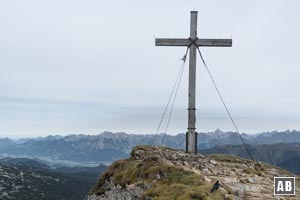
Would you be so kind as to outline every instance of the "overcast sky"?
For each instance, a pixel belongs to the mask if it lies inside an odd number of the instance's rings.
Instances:
[[[53,134],[95,134],[104,131],[122,131],[130,133],[154,133],[181,63],[180,59],[185,52],[185,47],[155,47],[154,43],[155,37],[164,37],[187,38],[189,34],[190,10],[198,10],[198,34],[200,38],[233,38],[233,48],[202,48],[203,54],[227,104],[241,131],[250,133],[275,130],[300,129],[300,86],[298,82],[300,73],[300,22],[299,1],[257,0],[246,1],[234,0],[223,1],[219,0],[160,1],[156,0],[142,1],[56,0],[46,1],[34,0],[20,1],[0,1],[0,137],[32,137]],[[198,57],[197,64],[197,131],[210,131],[219,128],[223,130],[234,130],[212,84]],[[187,65],[184,72],[169,130],[173,134],[187,131],[187,105],[188,69]]]

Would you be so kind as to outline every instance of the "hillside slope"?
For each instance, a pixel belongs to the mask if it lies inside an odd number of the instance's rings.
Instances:
[[[277,165],[278,166],[295,174],[300,175],[300,156],[295,156],[297,157],[294,157],[288,160],[282,162]]]
[[[261,161],[276,165],[292,158],[300,155],[300,144],[276,143],[278,144],[266,144],[253,146],[248,144],[248,148],[251,153],[255,159]],[[244,146],[242,145],[223,145],[221,146],[217,146],[210,149],[202,150],[201,149],[201,153],[206,154],[216,154],[220,153],[225,154],[229,154],[248,159],[250,159],[250,158],[246,151]]]
[[[88,200],[133,199],[179,199],[177,200],[200,199],[206,200],[213,199],[253,199],[257,200],[274,199],[273,192],[273,176],[291,176],[288,172],[266,164],[260,163],[254,166],[252,161],[228,155],[195,155],[186,153],[182,151],[159,147],[139,146],[133,149],[130,158],[114,162],[101,177],[90,193]],[[211,193],[211,189],[217,180],[222,184],[219,189]],[[299,192],[297,196],[285,198],[287,199],[300,199]]]
[[[69,200],[81,200],[85,197],[89,190],[91,186],[94,182],[77,178],[60,173],[51,171],[47,169],[35,168],[28,165],[15,167],[10,161],[9,165],[0,164],[0,199],[3,200],[44,200],[56,200],[60,199]]]

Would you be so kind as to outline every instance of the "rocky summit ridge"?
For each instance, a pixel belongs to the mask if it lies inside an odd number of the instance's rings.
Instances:
[[[195,155],[179,150],[172,149],[164,147],[137,146],[132,149],[130,158],[115,161],[101,177],[98,182],[91,190],[88,200],[133,200],[162,199],[160,200],[175,199],[181,200],[196,199],[200,200],[221,199],[230,199],[237,200],[242,199],[257,200],[280,199],[299,199],[299,185],[297,185],[296,192],[296,196],[282,196],[278,197],[273,195],[273,180],[274,176],[292,176],[290,173],[274,166],[260,162],[256,164],[249,160],[229,155],[216,154],[206,155],[199,154]],[[212,187],[217,180],[220,184],[220,188],[211,193]]]

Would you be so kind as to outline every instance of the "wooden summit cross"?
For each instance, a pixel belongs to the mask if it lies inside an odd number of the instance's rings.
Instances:
[[[186,134],[186,151],[191,153],[197,154],[197,135],[195,123],[196,123],[196,113],[195,100],[196,78],[196,51],[199,46],[216,47],[232,47],[232,39],[198,39],[197,34],[197,11],[191,11],[190,33],[190,37],[186,39],[178,39],[158,38],[154,41],[156,46],[186,46],[190,48],[189,57],[189,81],[188,104],[188,131]]]

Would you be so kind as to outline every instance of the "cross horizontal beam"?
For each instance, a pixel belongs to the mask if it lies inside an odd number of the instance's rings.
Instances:
[[[216,47],[231,47],[232,45],[232,39],[198,39],[194,42],[197,46]],[[156,38],[155,41],[155,45],[158,46],[189,46],[193,43],[190,39],[186,39],[172,38],[171,39],[165,38]]]

